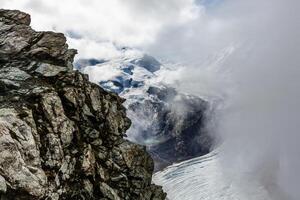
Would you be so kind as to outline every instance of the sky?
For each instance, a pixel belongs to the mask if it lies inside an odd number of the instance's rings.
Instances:
[[[32,26],[38,30],[52,30],[67,33],[70,46],[79,49],[79,54],[77,58],[103,58],[108,59],[120,56],[120,48],[125,46],[139,49],[159,58],[181,63],[185,66],[184,70],[165,75],[166,80],[170,83],[180,83],[175,86],[183,92],[209,96],[218,96],[223,102],[215,117],[217,122],[212,131],[224,142],[223,149],[223,159],[224,173],[242,176],[246,173],[261,181],[267,187],[277,185],[291,200],[298,200],[300,196],[300,162],[299,158],[300,102],[300,69],[299,12],[300,0],[253,0],[249,1],[241,0],[225,0],[221,1],[197,0],[100,0],[63,0],[1,0],[0,7],[20,9],[30,13],[32,17]]]
[[[1,0],[0,6],[4,8],[20,9],[31,14],[32,18],[32,27],[38,30],[52,30],[65,33],[69,36],[69,46],[79,49],[79,56],[84,57],[105,57],[110,58],[118,55],[118,48],[123,47],[132,47],[141,49],[159,57],[171,59],[176,56],[183,55],[187,57],[194,48],[177,53],[173,51],[174,45],[181,45],[179,41],[192,43],[195,39],[196,35],[203,34],[212,34],[222,27],[222,20],[216,19],[211,22],[206,18],[209,18],[209,13],[219,4],[220,0],[166,0],[162,1],[158,0],[128,0],[124,1],[118,0],[89,0],[88,2],[83,0],[66,0],[62,1],[56,0]],[[157,53],[158,48],[161,50]],[[175,38],[180,36],[180,39]]]

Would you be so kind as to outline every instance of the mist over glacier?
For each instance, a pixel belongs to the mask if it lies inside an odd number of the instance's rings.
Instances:
[[[217,66],[224,73],[221,77],[217,72],[215,78],[220,78],[226,82],[210,80],[224,93],[222,106],[216,112],[215,120],[218,126],[212,126],[212,131],[222,142],[219,157],[224,176],[233,182],[237,180],[244,180],[244,184],[256,179],[269,193],[271,199],[299,199],[300,195],[299,188],[299,170],[300,162],[297,156],[300,152],[299,146],[299,119],[298,114],[300,109],[299,78],[299,40],[298,36],[300,28],[297,22],[299,15],[296,10],[300,5],[297,1],[253,1],[249,2],[235,1],[228,1],[220,11],[222,18],[232,20],[235,25],[228,31],[222,32],[222,37],[237,44],[233,53]],[[203,79],[197,79],[198,75],[203,73],[202,69],[196,67],[187,69],[184,76],[181,76],[181,89],[187,92],[202,93]],[[248,199],[239,197],[238,199]],[[225,83],[220,85],[217,83]]]
[[[299,55],[300,38],[299,15],[300,2],[296,0],[268,0],[264,1],[254,0],[250,1],[236,0],[219,1],[209,6],[203,3],[208,1],[184,1],[180,0],[168,1],[109,1],[92,1],[88,4],[78,1],[67,1],[61,4],[57,1],[11,0],[0,2],[1,6],[26,10],[39,17],[35,17],[34,26],[41,29],[52,28],[69,34],[70,44],[79,49],[79,57],[92,57],[112,59],[120,55],[119,46],[128,46],[138,48],[162,59],[171,60],[181,63],[184,67],[174,71],[161,74],[161,79],[172,85],[182,92],[194,94],[218,103],[213,117],[213,124],[207,125],[211,132],[218,140],[218,158],[222,175],[232,181],[252,179],[259,182],[275,200],[278,193],[288,199],[296,200],[300,198],[300,161],[298,157],[300,153],[299,143],[300,83]],[[75,10],[66,6],[73,3],[82,9]],[[114,20],[109,23],[104,19],[107,15]],[[202,170],[200,167],[192,170]]]
[[[297,156],[300,152],[299,145],[299,119],[298,114],[300,110],[299,77],[299,40],[298,36],[300,28],[297,22],[299,15],[296,10],[300,5],[298,1],[253,1],[249,2],[235,1],[228,1],[220,11],[222,18],[232,20],[235,25],[230,29],[222,33],[222,37],[236,44],[233,52],[223,62],[218,64],[216,72],[222,72],[222,75],[213,73],[218,81],[206,82],[197,78],[199,74],[203,74],[203,70],[196,67],[187,69],[181,80],[180,88],[186,92],[203,93],[203,84],[215,85],[214,87],[223,92],[223,99],[221,107],[216,111],[215,122],[214,126],[209,127],[222,144],[219,151],[219,159],[224,176],[233,183],[238,180],[244,180],[244,184],[256,180],[268,191],[271,199],[299,199],[300,195],[299,188],[300,162]],[[239,197],[239,199],[253,199],[250,197]]]

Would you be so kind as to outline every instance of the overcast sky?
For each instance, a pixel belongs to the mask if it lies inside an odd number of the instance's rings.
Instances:
[[[195,47],[201,45],[213,45],[215,44],[207,40],[214,40],[214,35],[226,26],[226,22],[219,18],[210,15],[223,4],[221,0],[200,0],[196,1],[192,0],[124,0],[88,0],[90,1],[81,0],[1,0],[0,6],[4,8],[20,9],[31,14],[32,18],[32,26],[38,30],[52,30],[62,32],[74,39],[68,39],[71,46],[79,49],[79,56],[86,57],[112,57],[118,54],[115,47],[135,47],[149,52],[163,58],[182,57],[191,58],[190,53],[195,51]],[[201,41],[196,38],[206,37],[206,39]],[[197,45],[190,46],[197,40]],[[183,48],[182,43],[187,43]],[[174,48],[179,49],[174,52]]]

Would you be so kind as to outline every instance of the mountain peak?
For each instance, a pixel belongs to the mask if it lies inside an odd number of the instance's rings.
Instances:
[[[31,22],[31,18],[29,14],[22,12],[18,10],[10,10],[0,9],[0,22],[3,22],[7,24],[20,24],[29,26]]]

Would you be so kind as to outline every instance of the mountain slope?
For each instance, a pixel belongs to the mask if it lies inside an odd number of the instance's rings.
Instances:
[[[154,159],[156,171],[170,164],[208,153],[212,142],[212,140],[204,128],[205,120],[205,111],[207,113],[208,103],[200,98],[195,96],[180,93],[174,88],[159,81],[160,71],[169,71],[169,69],[152,57],[135,50],[129,49],[123,49],[123,56],[108,61],[92,59],[80,60],[76,62],[76,66],[83,72],[89,75],[91,81],[100,85],[107,90],[117,93],[126,99],[124,104],[127,110],[128,117],[132,120],[132,125],[126,134],[130,140],[146,146],[148,151]]]

